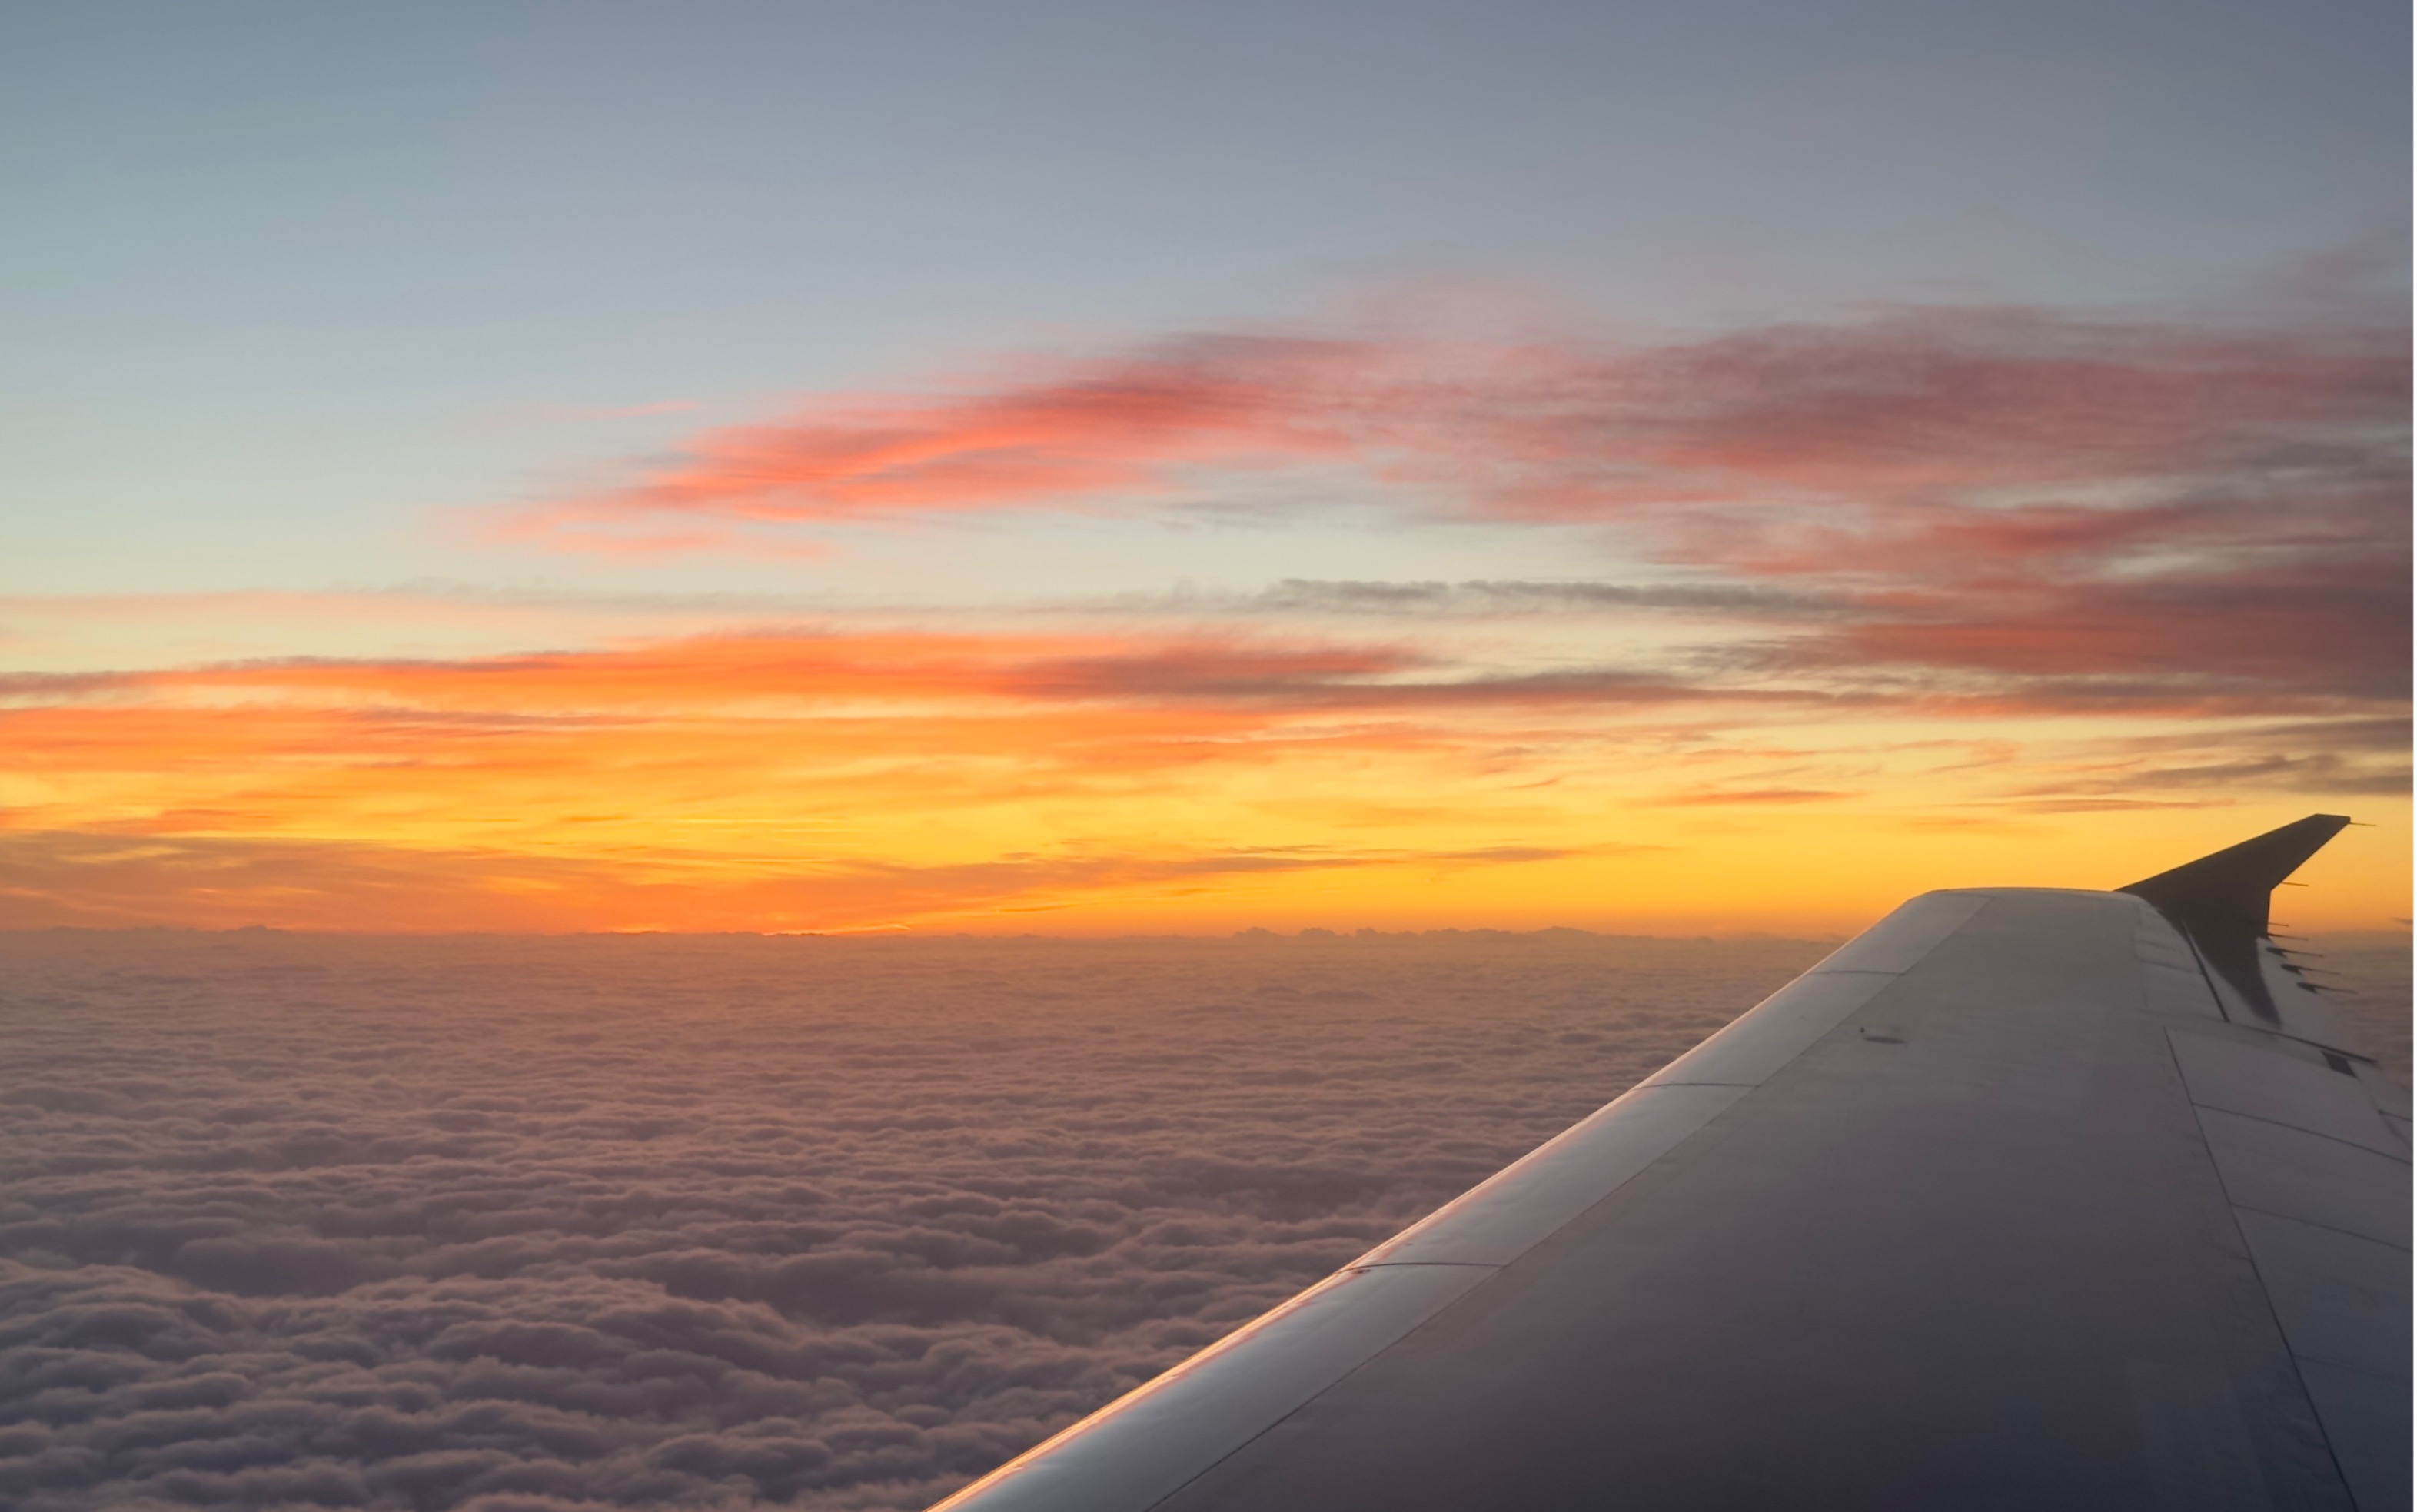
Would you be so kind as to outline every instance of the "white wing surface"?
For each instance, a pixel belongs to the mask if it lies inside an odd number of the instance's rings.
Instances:
[[[2394,1509],[2409,1507],[2409,1109],[2268,937],[2266,894],[2347,822],[2318,815],[2120,892],[1967,889],[1917,897],[1677,1062],[1510,1168],[1287,1304],[941,1504],[951,1512],[1345,1512],[1349,1509],[1923,1508]]]

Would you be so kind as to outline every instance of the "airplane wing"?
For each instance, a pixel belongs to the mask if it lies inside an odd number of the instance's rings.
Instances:
[[[1497,1508],[2257,1509],[2410,1506],[2409,1108],[2269,937],[2266,895],[2348,821],[2317,815],[2118,892],[1974,888],[1916,897],[1682,1058],[1503,1172],[1275,1310],[940,1504],[950,1512],[1274,1512]]]

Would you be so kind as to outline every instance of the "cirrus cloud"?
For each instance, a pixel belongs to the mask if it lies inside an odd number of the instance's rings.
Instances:
[[[1143,507],[1197,493],[1217,471],[1346,462],[1409,508],[1493,520],[1621,522],[1666,555],[1774,572],[1899,566],[1988,546],[2028,559],[2239,534],[2210,488],[2273,503],[2277,490],[2323,513],[2343,491],[2393,483],[2409,393],[2401,332],[2357,325],[2193,325],[2015,309],[1909,307],[1829,325],[1787,325],[1651,345],[1571,336],[1487,341],[1402,334],[1219,333],[1169,338],[1092,360],[1030,358],[1002,365],[989,383],[920,395],[828,396],[783,420],[707,431],[623,482],[526,511],[529,527],[653,517],[832,522],[979,512]],[[2359,526],[2302,516],[2291,528],[2331,535]]]
[[[2405,696],[2409,566],[2407,332],[2365,322],[2283,323],[2249,310],[2195,321],[2021,309],[1913,306],[1827,325],[1794,324],[1652,343],[1530,334],[1493,340],[1398,332],[1209,334],[1163,339],[1099,358],[1008,362],[984,382],[918,395],[828,397],[780,421],[707,431],[622,483],[519,511],[523,531],[728,521],[817,526],[1004,512],[1156,510],[1215,495],[1221,475],[1313,468],[1323,488],[1428,519],[1603,526],[1628,552],[1688,573],[1686,580],[1626,592],[1631,607],[1833,619],[1831,633],[1790,637],[1777,649],[1796,662],[1923,669],[1939,696],[1974,695],[1977,680],[2028,679],[2047,702],[2189,684],[2204,701],[2261,692],[2388,701]],[[1276,589],[1249,609],[1395,612],[1447,606],[1432,585],[1340,584]],[[1502,585],[1467,584],[1448,607],[1512,602]]]

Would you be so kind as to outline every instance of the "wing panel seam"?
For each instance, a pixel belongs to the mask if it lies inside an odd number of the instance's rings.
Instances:
[[[2231,1201],[2203,1120],[2199,1116],[2201,1106],[2190,1095],[2190,1081],[2171,1030],[2157,1037],[2162,1041],[2176,1078],[2193,1112],[2192,1124],[2197,1135],[2200,1156],[2215,1177],[2217,1190],[2224,1194],[2227,1215],[2233,1218],[2233,1232],[2241,1247],[2241,1253],[2257,1282],[2260,1298],[2265,1302],[2267,1317],[2287,1358],[2292,1362],[2292,1374],[2323,1444],[2337,1483],[2348,1495],[2349,1481],[2340,1452],[2335,1448],[2333,1434],[2317,1410],[2316,1398],[2301,1367],[2303,1357],[2292,1348],[2290,1335],[2285,1327],[2270,1283],[2240,1217],[2241,1208]],[[2348,1141],[2335,1141],[2354,1148],[2365,1148]],[[2282,1127],[2292,1127],[2271,1120],[2258,1120]],[[2220,993],[2216,1004],[2223,1012]],[[2234,1116],[2256,1117],[2246,1113]]]
[[[2377,1244],[2405,1253],[2409,1252],[2409,1247],[2304,1217],[2232,1200],[2227,1189],[2227,1202],[2236,1211],[2253,1213],[2306,1227],[2338,1234],[2365,1243]],[[2218,1174],[2222,1180],[2222,1170],[2219,1162]]]
[[[2211,1111],[2278,1127],[2367,1152],[2406,1166],[2412,1165],[2411,1158],[2318,1130],[2227,1107],[2202,1103],[2192,1097],[2189,1105],[2196,1111]],[[2205,1126],[2200,1124],[2201,1138],[2205,1141]]]

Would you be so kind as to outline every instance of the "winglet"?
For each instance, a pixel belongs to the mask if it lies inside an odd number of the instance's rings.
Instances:
[[[2257,942],[2269,934],[2271,892],[2350,822],[2346,816],[2318,814],[2310,816],[2117,890],[2143,898],[2190,938],[2204,960],[2228,981],[2261,1017],[2273,1020],[2278,1017],[2257,960]]]

